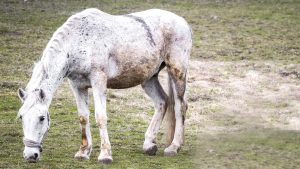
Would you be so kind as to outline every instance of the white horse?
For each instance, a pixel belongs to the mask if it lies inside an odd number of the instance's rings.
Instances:
[[[101,143],[101,151],[97,161],[104,163],[112,163],[112,157],[111,146],[107,130],[106,95],[107,88],[118,89],[132,87],[141,84],[145,91],[154,102],[155,113],[146,132],[143,147],[144,152],[149,155],[155,155],[157,150],[156,137],[162,121],[167,110],[169,115],[169,127],[167,141],[168,146],[163,153],[168,156],[175,156],[183,143],[185,113],[187,109],[186,94],[186,85],[188,62],[192,44],[192,33],[190,27],[184,19],[170,12],[156,9],[123,15],[114,16],[95,9],[87,9],[70,17],[53,35],[47,45],[39,62],[35,65],[32,76],[25,90],[19,89],[18,94],[23,103],[17,116],[22,119],[24,136],[23,141],[25,145],[24,158],[29,162],[37,162],[40,157],[42,142],[49,128],[50,122],[48,109],[54,93],[65,77],[67,77],[76,99],[82,134],[82,143],[74,158],[83,160],[89,159],[92,149],[92,139],[90,130],[88,100],[88,88],[92,88],[95,105],[95,118],[100,131]],[[165,93],[158,80],[158,74],[166,65],[169,78],[169,96]]]

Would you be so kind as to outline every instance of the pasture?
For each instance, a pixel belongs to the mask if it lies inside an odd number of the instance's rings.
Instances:
[[[29,0],[25,2],[18,0],[1,0],[0,6],[0,168],[269,168],[296,168],[300,166],[300,27],[300,2],[296,0],[198,0],[175,0],[171,1],[159,0],[136,1],[132,0],[98,0],[69,0]],[[185,126],[185,144],[176,157],[164,157],[164,128],[161,129],[157,140],[159,149],[156,156],[145,156],[142,149],[144,134],[153,114],[153,103],[140,86],[124,90],[109,90],[107,106],[108,110],[108,130],[112,147],[114,161],[109,167],[96,163],[100,150],[100,140],[93,113],[93,108],[91,104],[91,128],[93,139],[93,151],[89,161],[76,161],[73,156],[78,150],[81,140],[78,116],[74,98],[66,80],[57,92],[50,107],[51,127],[43,146],[41,161],[36,164],[25,163],[22,156],[24,146],[22,140],[23,135],[21,122],[16,119],[17,112],[21,105],[16,92],[19,87],[25,87],[30,77],[33,63],[39,59],[45,46],[55,30],[71,15],[89,7],[94,7],[111,14],[123,14],[153,8],[165,9],[184,17],[190,24],[194,33],[193,46],[188,79],[188,96],[189,106]],[[160,77],[161,83],[166,84],[166,72],[161,72]]]

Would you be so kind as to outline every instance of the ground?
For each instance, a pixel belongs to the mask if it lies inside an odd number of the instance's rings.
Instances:
[[[26,2],[14,0],[5,0],[0,2],[0,133],[0,168],[269,168],[299,168],[300,164],[300,31],[300,3],[296,0],[218,0],[214,1],[204,0],[197,1],[187,0],[181,1],[177,0],[171,1],[158,0],[136,1],[131,0],[121,1],[93,1],[46,1],[30,0]],[[185,143],[177,157],[163,157],[164,141],[164,128],[159,134],[158,140],[159,150],[158,155],[149,157],[143,154],[142,145],[145,131],[153,113],[153,105],[140,86],[125,90],[108,90],[108,126],[112,145],[114,162],[110,167],[95,163],[99,152],[100,139],[93,114],[91,116],[93,140],[93,152],[89,161],[77,161],[72,158],[80,146],[80,133],[78,116],[73,96],[66,81],[57,91],[50,109],[52,122],[50,131],[45,141],[41,161],[36,164],[28,164],[22,158],[23,145],[21,124],[15,117],[21,104],[16,95],[16,90],[20,87],[25,87],[30,77],[33,63],[38,60],[53,32],[71,15],[88,7],[95,7],[112,14],[122,14],[152,8],[166,9],[184,17],[191,25],[194,33],[193,46],[188,79],[188,95],[189,107],[186,120]],[[166,72],[161,72],[160,81],[166,85]]]

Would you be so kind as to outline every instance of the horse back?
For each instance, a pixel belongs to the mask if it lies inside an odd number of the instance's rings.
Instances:
[[[140,84],[159,72],[161,64],[166,60],[166,57],[170,51],[170,46],[178,41],[187,40],[191,38],[190,33],[190,29],[184,19],[170,12],[155,9],[124,15],[113,16],[102,12],[96,9],[88,9],[77,16],[79,22],[75,31],[76,37],[73,41],[73,59],[82,61],[77,64],[84,63],[91,66],[84,65],[74,66],[77,70],[73,71],[81,72],[80,68],[84,67],[86,72],[93,71],[92,68],[105,72],[107,75],[107,83],[109,88],[128,88]]]

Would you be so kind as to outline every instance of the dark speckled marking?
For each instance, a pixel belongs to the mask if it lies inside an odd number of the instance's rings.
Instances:
[[[130,18],[132,18],[136,21],[142,24],[142,27],[147,31],[147,35],[150,40],[150,44],[153,46],[157,46],[156,45],[153,38],[151,31],[149,27],[143,19],[137,16],[131,15],[123,15]]]

